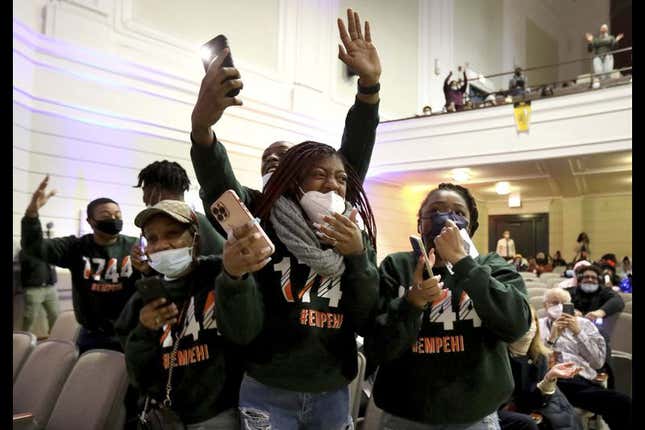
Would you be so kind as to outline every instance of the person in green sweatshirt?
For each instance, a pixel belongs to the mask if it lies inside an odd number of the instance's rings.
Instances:
[[[240,387],[240,411],[244,428],[311,429],[343,429],[352,424],[349,408],[349,384],[357,375],[357,353],[356,334],[362,334],[376,310],[378,295],[378,276],[375,258],[375,223],[367,198],[357,175],[338,151],[326,144],[304,141],[288,150],[266,185],[256,213],[275,248],[269,264],[253,274],[255,285],[216,284],[217,316],[222,334],[245,346],[245,376]],[[242,279],[249,274],[235,265],[235,258],[243,259],[254,246],[242,244],[232,235],[225,245],[223,278]],[[236,252],[226,252],[230,245]]]
[[[513,381],[506,346],[521,337],[530,328],[531,316],[524,282],[513,266],[495,253],[479,256],[470,238],[478,228],[478,212],[475,199],[465,187],[443,182],[427,195],[418,212],[418,230],[428,251],[428,257],[433,273],[424,273],[424,257],[411,252],[399,252],[386,256],[380,266],[380,311],[364,343],[369,367],[378,366],[373,392],[375,404],[384,410],[379,429],[499,429],[497,410],[513,393]]]
[[[152,401],[168,405],[188,428],[196,430],[239,429],[238,396],[242,375],[241,358],[238,347],[227,339],[219,330],[215,309],[219,300],[215,293],[215,280],[222,267],[221,255],[200,256],[199,219],[185,202],[173,200],[163,200],[139,213],[134,221],[148,241],[146,253],[166,293],[166,297],[154,298],[145,303],[139,291],[135,292],[116,324],[116,329],[124,345],[125,357],[130,381],[139,391],[148,396],[148,408]],[[257,270],[260,266],[255,263],[267,260],[268,254],[259,254],[250,264],[242,265],[242,270]],[[253,279],[238,281],[244,289]],[[240,240],[246,240],[248,233],[240,235]],[[149,278],[138,282],[151,282]]]
[[[186,171],[179,163],[166,160],[152,162],[138,173],[138,182],[136,186],[142,188],[143,194],[143,202],[147,207],[152,206],[163,200],[173,200],[184,201],[184,193],[190,189],[190,180]],[[199,222],[200,251],[202,255],[213,255],[222,253],[224,239],[214,228],[205,215],[195,212]],[[146,275],[154,274],[155,272],[151,270],[146,260],[143,247],[138,242],[132,249],[131,255],[134,267]]]
[[[123,225],[121,209],[116,202],[108,198],[95,199],[87,205],[87,221],[94,232],[81,237],[71,236],[49,239],[44,239],[38,212],[56,192],[46,190],[50,176],[46,176],[34,193],[21,222],[21,245],[25,252],[50,264],[69,269],[72,276],[72,293],[74,313],[81,327],[77,342],[80,354],[89,349],[102,348],[121,351],[122,349],[114,330],[114,322],[135,290],[134,283],[142,275],[133,267],[130,256],[130,251],[137,238],[120,234]]]
[[[252,208],[261,195],[261,191],[242,186],[236,179],[224,145],[219,141],[211,127],[218,122],[228,106],[242,106],[242,100],[237,97],[227,97],[226,93],[234,88],[242,88],[243,84],[239,72],[236,68],[220,67],[228,52],[226,49],[210,66],[202,82],[198,97],[191,116],[192,128],[190,136],[192,144],[190,154],[198,181],[201,187],[200,194],[207,215],[217,230],[224,234],[219,225],[210,214],[210,206],[225,191],[232,188],[248,208]],[[359,75],[357,92],[354,105],[348,111],[339,152],[344,156],[357,173],[362,182],[366,175],[374,146],[376,131],[379,120],[378,116],[381,66],[379,56],[371,37],[372,33],[368,21],[363,34],[358,14],[348,8],[348,32],[343,21],[338,19],[339,33],[343,46],[339,46],[339,59]],[[268,146],[262,154],[261,169],[263,184],[265,184],[277,167],[281,158],[292,144],[285,141],[277,141]]]

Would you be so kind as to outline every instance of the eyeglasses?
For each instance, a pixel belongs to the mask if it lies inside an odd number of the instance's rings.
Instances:
[[[598,281],[599,278],[596,276],[592,276],[586,275],[588,276],[582,276],[581,279],[584,280]]]

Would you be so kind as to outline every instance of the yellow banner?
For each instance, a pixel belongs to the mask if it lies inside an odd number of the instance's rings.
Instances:
[[[528,131],[529,127],[530,116],[531,110],[531,101],[525,102],[518,102],[514,104],[514,112],[515,120],[518,132],[524,132]]]

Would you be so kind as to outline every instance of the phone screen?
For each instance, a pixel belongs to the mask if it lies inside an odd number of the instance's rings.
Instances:
[[[563,304],[563,313],[565,313],[573,316],[575,314],[574,305],[571,303],[567,303]]]
[[[426,272],[427,270],[429,276],[433,276],[432,268],[430,266],[430,262],[429,262],[426,250],[422,240],[419,236],[411,235],[409,238],[412,247],[417,257],[417,258],[422,256],[424,259],[426,267]]]
[[[222,63],[222,67],[235,67],[233,61],[232,54],[226,36],[220,34],[214,38],[202,45],[201,50],[201,55],[204,68],[206,73],[211,62],[226,48],[229,48],[229,53]],[[237,88],[226,93],[227,97],[234,97],[238,95],[241,89]],[[232,79],[232,77],[225,80]]]

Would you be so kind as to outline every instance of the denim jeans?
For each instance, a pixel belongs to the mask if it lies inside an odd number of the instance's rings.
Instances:
[[[236,409],[231,409],[223,411],[214,417],[202,422],[186,425],[186,430],[236,430],[240,429],[240,422],[239,411]]]
[[[48,330],[50,331],[59,314],[59,305],[58,292],[55,285],[38,287],[29,287],[24,289],[25,293],[24,298],[25,303],[23,319],[23,330],[27,331],[31,330],[36,316],[41,306],[44,308],[49,325]]]
[[[603,56],[595,56],[593,59],[593,70],[594,74],[595,74],[608,73],[603,75],[596,78],[605,79],[610,78],[610,74],[608,72],[612,71],[614,67],[614,60],[612,54],[608,54]]]
[[[246,375],[241,384],[239,401],[242,429],[247,430],[298,430],[302,429],[311,430],[353,430],[353,424],[349,409],[349,390],[347,386],[335,391],[318,393],[309,393],[292,391],[268,386]]]
[[[379,430],[500,430],[499,417],[498,419],[497,411],[485,417],[480,421],[472,423],[458,424],[451,424],[433,425],[416,422],[387,413],[383,412],[379,426]]]

